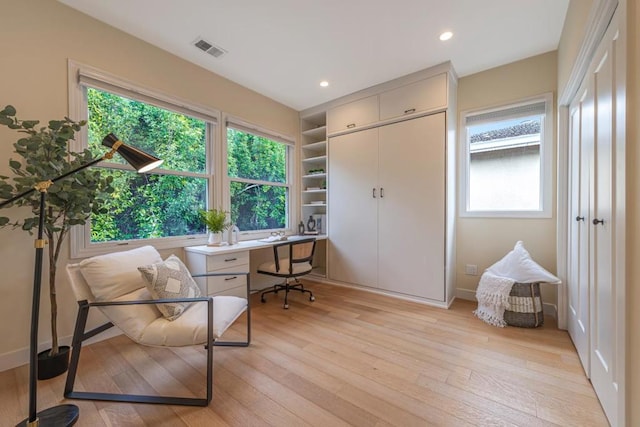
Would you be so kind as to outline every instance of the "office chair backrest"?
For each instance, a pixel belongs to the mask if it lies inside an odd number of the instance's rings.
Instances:
[[[274,245],[275,272],[287,272],[291,274],[298,272],[301,268],[297,265],[308,263],[309,267],[309,271],[314,255],[316,242],[315,238],[306,238],[308,239],[294,240]],[[285,255],[280,252],[289,252]],[[287,247],[289,251],[285,251]]]
[[[293,242],[290,247],[290,258],[292,263],[311,262],[313,258],[316,243],[315,239],[310,240],[305,238],[305,241]]]

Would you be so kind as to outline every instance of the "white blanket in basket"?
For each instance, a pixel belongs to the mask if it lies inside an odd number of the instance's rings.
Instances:
[[[497,276],[487,271],[485,271],[481,277],[476,293],[476,297],[478,302],[478,307],[473,313],[479,318],[489,324],[500,327],[505,327],[506,323],[504,320],[504,311],[510,307],[509,302],[509,295],[515,280],[503,277]]]

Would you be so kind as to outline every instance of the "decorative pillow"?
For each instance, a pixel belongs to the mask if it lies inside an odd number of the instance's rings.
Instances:
[[[522,283],[543,282],[557,284],[561,283],[560,279],[555,276],[542,267],[533,260],[528,252],[524,247],[522,241],[518,241],[513,250],[499,261],[488,268],[487,271],[496,276],[513,279],[517,282]]]
[[[145,246],[139,248],[97,256],[83,260],[79,265],[80,271],[91,291],[97,301],[110,301],[136,290],[145,287],[145,283],[138,270],[138,266],[161,262],[162,258],[155,248],[151,246]]]
[[[191,276],[190,272],[178,257],[171,255],[165,261],[144,266],[138,268],[142,275],[151,294],[154,299],[177,298],[195,298],[201,295],[200,289]],[[177,319],[187,308],[191,303],[183,302],[185,303],[174,303],[158,304],[157,307],[166,319],[171,320]]]

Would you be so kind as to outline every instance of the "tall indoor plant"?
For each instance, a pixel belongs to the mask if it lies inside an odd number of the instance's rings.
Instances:
[[[14,177],[0,176],[0,199],[6,200],[17,194],[34,187],[37,183],[48,180],[89,162],[94,158],[88,149],[81,152],[70,152],[68,144],[86,122],[77,122],[67,118],[49,121],[47,127],[37,127],[39,120],[18,120],[14,106],[8,105],[0,113],[0,124],[25,135],[13,144],[16,157],[9,160],[9,167]],[[57,301],[56,280],[57,266],[62,246],[72,226],[85,224],[92,212],[100,212],[100,200],[107,194],[113,191],[110,177],[102,178],[99,171],[86,169],[54,184],[47,191],[47,202],[45,212],[44,232],[48,245],[49,277],[49,292],[51,308],[51,332],[52,346],[48,353],[48,357],[56,357],[60,351],[57,329]],[[13,203],[17,206],[28,206],[32,211],[23,218],[13,220],[8,217],[0,216],[0,227],[9,226],[18,227],[32,234],[38,225],[39,207],[39,193],[35,192]],[[41,378],[48,377],[45,369],[42,373]]]

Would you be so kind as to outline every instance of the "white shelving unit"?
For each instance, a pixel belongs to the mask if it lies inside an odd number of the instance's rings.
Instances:
[[[301,187],[300,219],[306,227],[311,217],[316,221],[316,229],[322,234],[326,234],[328,229],[327,218],[327,163],[327,142],[326,111],[321,111],[311,114],[301,116]],[[318,240],[314,261],[314,269],[312,274],[322,277],[326,277],[326,253],[327,249],[325,240]]]

